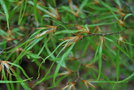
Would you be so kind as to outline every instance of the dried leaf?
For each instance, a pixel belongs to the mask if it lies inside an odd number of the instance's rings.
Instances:
[[[85,85],[88,89],[90,87],[97,88],[95,86],[88,81],[86,80],[82,80]]]
[[[62,40],[66,40],[74,42],[76,42],[82,38],[84,37],[81,35],[76,35],[78,36],[68,37],[61,39]]]
[[[79,16],[80,8],[79,10],[78,6],[74,5],[72,1],[73,0],[69,0],[69,5],[72,11],[71,13],[77,17],[79,17]]]
[[[37,38],[44,36],[43,35],[55,32],[57,28],[57,26],[54,26],[46,25],[46,27],[37,28],[40,29],[46,29],[48,30],[44,31],[41,33],[35,36]]]
[[[51,12],[50,16],[54,17],[55,19],[60,20],[60,16],[57,9],[52,9],[54,10],[50,10]]]
[[[122,26],[126,26],[125,25],[124,21],[120,20],[118,20],[118,24]]]
[[[60,72],[60,76],[66,75],[70,75],[73,71],[71,69],[67,68],[65,69],[68,70],[61,73]]]
[[[81,35],[76,35],[78,36],[68,37],[61,39],[59,40],[67,40],[68,42],[63,46],[69,46],[81,39],[84,37]]]
[[[78,32],[85,33],[91,34],[90,30],[89,29],[88,27],[87,29],[82,26],[79,25],[75,25],[75,27],[80,31]]]
[[[70,90],[76,90],[75,85],[77,84],[74,82],[68,82],[66,86],[63,88],[61,89],[63,90],[67,90],[65,89]]]
[[[85,64],[85,67],[90,68],[96,68],[96,66],[92,64]]]
[[[4,67],[7,72],[8,72],[7,75],[9,74],[12,75],[11,70],[13,73],[14,69],[8,64],[11,62],[7,61],[0,61],[1,65],[0,66],[0,72],[3,68],[4,71]]]

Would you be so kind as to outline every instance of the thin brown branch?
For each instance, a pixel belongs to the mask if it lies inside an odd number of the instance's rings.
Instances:
[[[92,33],[88,35],[84,36],[86,37],[91,36],[106,36],[118,34],[122,33],[127,30],[121,30],[123,31],[109,33]]]

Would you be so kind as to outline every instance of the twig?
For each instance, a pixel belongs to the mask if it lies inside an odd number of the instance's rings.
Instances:
[[[88,35],[87,35],[83,37],[94,36],[106,36],[118,34],[122,33],[127,30],[121,30],[123,31],[109,33],[92,33]]]

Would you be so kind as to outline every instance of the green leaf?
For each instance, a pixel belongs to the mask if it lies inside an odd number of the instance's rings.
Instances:
[[[7,23],[7,27],[9,30],[9,16],[8,9],[7,8],[4,0],[0,0],[0,3],[4,11],[6,17]]]

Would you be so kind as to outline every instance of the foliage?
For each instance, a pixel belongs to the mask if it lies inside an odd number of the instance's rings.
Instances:
[[[124,90],[133,88],[134,66],[134,42],[133,44],[134,35],[133,31],[134,27],[134,13],[133,0],[0,0],[0,66],[0,72],[1,78],[0,83],[1,83],[0,87],[4,88],[4,86],[8,90],[19,90],[22,88],[27,90],[43,88],[44,89],[61,89],[65,90],[86,89],[109,89],[107,90],[116,89],[122,89]]]

